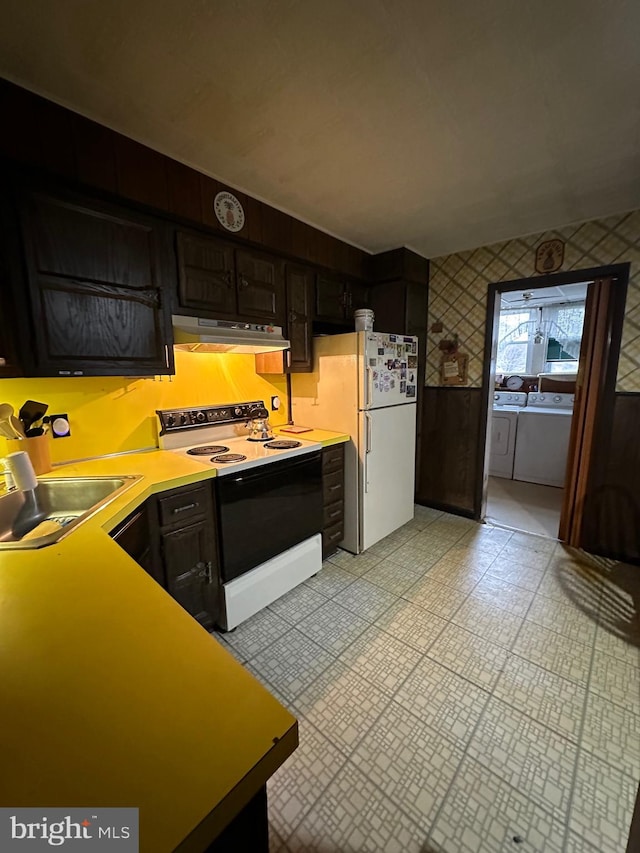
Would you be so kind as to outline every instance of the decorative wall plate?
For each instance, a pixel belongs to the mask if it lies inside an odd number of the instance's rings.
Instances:
[[[232,193],[225,191],[221,191],[216,194],[213,204],[215,214],[218,220],[225,229],[234,232],[240,231],[244,227],[245,221],[245,216],[243,208],[240,202]]]
[[[564,242],[558,239],[554,239],[549,241],[544,242],[537,247],[535,255],[535,270],[541,274],[556,272],[562,266],[564,259]]]

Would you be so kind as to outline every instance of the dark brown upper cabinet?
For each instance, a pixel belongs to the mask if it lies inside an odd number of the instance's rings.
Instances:
[[[351,325],[353,320],[353,313],[356,309],[367,307],[368,301],[368,288],[366,284],[327,276],[319,275],[316,288],[316,303],[315,320],[323,322]]]
[[[17,192],[32,344],[27,360],[27,375],[44,376],[117,375],[151,375],[173,373],[173,356],[169,313],[166,309],[167,277],[172,267],[164,227],[145,217],[134,216],[113,205],[80,197],[74,194],[54,195],[39,190],[19,188]]]
[[[313,310],[315,295],[315,272],[307,267],[288,265],[286,272],[287,309],[287,332],[291,345],[289,363],[290,372],[310,372],[312,368],[312,328]]]
[[[181,306],[214,314],[216,318],[232,318],[236,316],[236,293],[234,251],[233,245],[223,241],[183,232],[177,232],[177,247],[179,278],[179,301]]]
[[[178,296],[180,307],[217,318],[272,323],[285,326],[285,295],[284,262],[278,258],[261,252],[238,248],[226,241],[197,233],[177,232],[177,244],[179,288]]]
[[[283,326],[285,325],[285,297],[284,264],[280,259],[258,252],[240,249],[236,253],[236,273],[238,300],[238,313],[241,318],[249,318],[259,322],[268,321]]]

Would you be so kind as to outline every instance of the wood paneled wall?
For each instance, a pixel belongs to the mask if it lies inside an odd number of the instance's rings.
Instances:
[[[268,205],[120,134],[4,80],[0,80],[0,113],[3,118],[3,132],[0,136],[0,156],[136,203],[221,233],[228,238],[238,237],[271,251],[357,278],[366,278],[369,254],[308,225]],[[243,204],[246,220],[242,230],[233,235],[221,227],[213,212],[213,199],[219,190],[230,190]]]
[[[424,399],[421,428],[422,451],[417,501],[422,503],[473,517],[477,515],[476,495],[480,457],[480,433],[482,425],[482,389],[428,386],[424,390]]]
[[[585,551],[640,565],[640,485],[637,480],[640,469],[640,442],[638,438],[638,425],[640,421],[640,393],[617,393],[615,397],[610,420],[600,432],[592,478],[590,479],[588,497],[585,503],[582,533]]]

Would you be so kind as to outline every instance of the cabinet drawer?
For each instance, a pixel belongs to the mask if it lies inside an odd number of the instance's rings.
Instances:
[[[340,500],[336,502],[325,506],[324,509],[324,517],[323,528],[327,528],[342,522],[344,518],[344,502]]]
[[[344,448],[343,444],[338,444],[340,445],[331,446],[323,450],[323,472],[326,473],[342,468],[344,464]]]
[[[210,511],[211,498],[208,486],[203,486],[198,488],[160,498],[158,502],[160,522],[161,526],[183,523],[191,519],[200,517]]]
[[[340,470],[327,474],[323,474],[323,485],[324,505],[331,504],[343,499],[344,493],[344,473],[341,468]]]
[[[323,557],[335,551],[344,537],[344,527],[342,522],[338,523],[325,529],[322,534],[322,541]]]

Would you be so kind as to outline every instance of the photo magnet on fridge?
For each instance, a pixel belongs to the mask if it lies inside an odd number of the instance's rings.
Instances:
[[[408,367],[411,368],[417,368],[417,356],[409,356],[408,359]]]
[[[405,393],[406,389],[406,383],[405,381],[401,381],[400,384],[400,393]]]
[[[415,385],[408,385],[406,389],[406,396],[409,397],[415,397],[416,395],[416,390]]]
[[[379,356],[384,356],[385,352],[384,348],[380,348],[380,346],[377,351]]]

